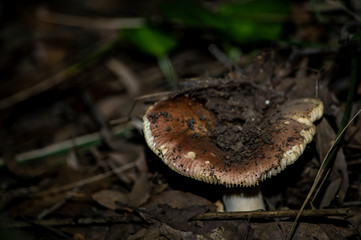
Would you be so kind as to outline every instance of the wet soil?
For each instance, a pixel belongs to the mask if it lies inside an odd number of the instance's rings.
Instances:
[[[241,161],[246,158],[258,157],[251,154],[259,154],[255,150],[261,145],[267,144],[272,145],[274,140],[266,135],[263,130],[266,123],[265,119],[269,111],[285,101],[285,97],[278,92],[248,83],[238,79],[227,80],[222,84],[214,86],[210,83],[210,87],[204,86],[187,91],[184,95],[200,100],[208,110],[210,110],[216,117],[215,127],[209,132],[209,136],[216,145],[228,154],[220,157],[229,165],[234,162]]]

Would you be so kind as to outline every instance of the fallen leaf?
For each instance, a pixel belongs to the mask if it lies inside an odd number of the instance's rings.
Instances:
[[[215,210],[215,206],[208,200],[197,195],[190,193],[174,190],[170,190],[161,193],[158,195],[154,196],[151,200],[146,206],[161,204],[167,204],[173,208],[183,209],[188,208],[194,206],[200,206],[205,205],[209,206],[212,210]]]
[[[115,210],[115,209],[119,208],[119,205],[116,204],[116,202],[123,203],[121,204],[128,205],[129,203],[129,199],[127,194],[122,193],[118,191],[110,190],[102,190],[92,195],[92,198],[101,205],[109,209]]]
[[[150,187],[149,181],[147,175],[149,174],[146,172],[141,172],[134,185],[129,195],[128,193],[129,205],[136,207],[140,206],[144,203],[149,199],[151,186]]]
[[[337,196],[340,204],[342,204],[349,186],[348,172],[347,167],[347,163],[342,149],[340,148],[336,156],[328,181],[329,183],[321,200],[320,208],[328,207],[335,198]],[[328,122],[327,119],[323,118],[317,127],[317,147],[319,155],[319,159],[323,160],[331,145],[333,141],[336,137],[336,134]]]

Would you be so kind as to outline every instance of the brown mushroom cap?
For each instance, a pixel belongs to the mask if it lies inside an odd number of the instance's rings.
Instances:
[[[173,170],[183,175],[209,183],[220,184],[228,186],[254,186],[267,178],[275,175],[297,160],[304,150],[306,146],[312,139],[316,129],[313,123],[323,115],[323,105],[320,100],[307,98],[289,101],[268,113],[262,124],[259,126],[261,134],[253,142],[257,144],[249,150],[250,154],[239,159],[239,161],[229,163],[221,157],[228,154],[215,144],[208,135],[215,123],[215,116],[198,101],[187,97],[180,96],[175,98],[162,101],[149,108],[144,117],[144,132],[146,141],[150,148]]]

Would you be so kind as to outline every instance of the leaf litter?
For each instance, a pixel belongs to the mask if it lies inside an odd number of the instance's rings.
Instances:
[[[249,239],[269,239],[277,237],[283,238],[287,235],[291,222],[286,221],[261,223],[256,221],[243,220],[201,221],[189,221],[196,216],[203,213],[218,211],[215,204],[217,197],[213,196],[211,202],[203,197],[186,191],[196,191],[183,185],[182,191],[172,190],[173,181],[166,179],[157,179],[155,174],[162,170],[149,169],[145,156],[138,152],[144,152],[143,148],[136,147],[138,154],[134,171],[130,169],[122,173],[119,180],[127,173],[130,177],[128,181],[122,180],[124,186],[120,188],[114,185],[114,176],[105,181],[99,181],[96,185],[80,187],[83,196],[73,192],[72,200],[83,201],[86,193],[97,191],[91,194],[93,200],[106,209],[106,216],[129,215],[137,213],[148,227],[132,223],[121,223],[121,231],[128,231],[129,239],[152,239],[162,236],[167,239],[199,238],[210,239],[217,239],[221,238],[228,239],[237,234]],[[347,238],[354,235],[356,230],[351,227],[346,220],[339,219],[337,224],[324,218],[321,223],[301,222],[296,231],[294,240],[307,233],[319,239],[335,238]],[[67,207],[67,211],[62,210],[62,208],[54,210],[50,215],[60,215],[64,217],[71,217],[75,214],[69,209],[74,209],[78,216],[85,214],[75,210],[77,205],[70,202],[63,205]],[[170,186],[156,193],[156,186],[163,181],[169,181]],[[334,199],[337,192],[333,191],[333,195],[326,190],[321,203],[330,198]],[[274,207],[279,208],[289,205],[283,200],[280,206],[278,201]],[[104,214],[101,210],[98,214],[93,211],[84,216],[98,216],[99,213]],[[300,203],[300,199],[293,200],[291,195],[288,202]],[[115,164],[126,164],[127,157],[122,160]],[[45,199],[40,200],[47,204],[55,204]],[[113,223],[111,228],[120,227],[119,223]],[[266,198],[272,199],[272,193],[267,193]],[[99,163],[106,167],[105,162],[100,158]],[[331,177],[329,187],[336,182]],[[78,228],[64,228],[71,232]],[[183,181],[180,176],[176,176],[176,180]],[[332,142],[332,135],[327,139]],[[31,212],[37,212],[35,207]],[[296,82],[301,80],[289,79]],[[124,227],[129,224],[133,227]],[[309,86],[310,91],[314,86]],[[175,175],[169,174],[168,178]],[[339,184],[336,189],[341,189]],[[275,184],[271,182],[267,186]],[[281,191],[277,194],[282,196]],[[60,200],[63,195],[59,194]],[[294,167],[293,172],[297,171]],[[323,132],[321,128],[320,135]],[[111,230],[117,232],[119,230]],[[265,234],[268,230],[269,234]]]
[[[232,239],[237,236],[242,239],[285,239],[292,225],[292,220],[288,218],[279,218],[223,220],[191,220],[198,215],[217,212],[220,198],[218,186],[209,186],[178,176],[161,164],[158,158],[145,148],[144,140],[136,127],[121,136],[122,141],[100,142],[85,149],[78,148],[75,141],[79,135],[99,131],[98,123],[89,117],[83,100],[69,96],[78,95],[87,87],[93,92],[95,107],[107,121],[127,117],[133,98],[143,94],[154,94],[166,90],[160,71],[155,65],[141,63],[137,58],[119,56],[95,67],[80,77],[72,77],[73,83],[69,83],[66,78],[56,78],[60,86],[48,86],[43,95],[33,97],[33,91],[23,99],[24,105],[15,105],[14,110],[6,110],[2,117],[7,128],[1,131],[3,153],[8,169],[2,168],[1,206],[2,210],[1,225],[12,224],[24,224],[24,219],[28,222],[43,221],[37,226],[38,234],[58,235],[64,238],[95,239]],[[319,58],[314,55],[299,55],[298,51],[286,60],[273,52],[265,51],[255,57],[252,64],[245,64],[249,59],[243,60],[244,73],[248,81],[281,98],[312,97],[319,96],[325,104],[326,117],[316,124],[318,135],[315,142],[308,147],[299,161],[279,176],[262,185],[268,205],[266,209],[299,209],[312,183],[320,163],[334,138],[338,118],[337,111],[343,110],[340,101],[344,100],[339,91],[332,90],[329,86],[330,77],[327,72],[321,72],[310,69]],[[301,218],[293,239],[359,239],[361,215],[360,210],[361,195],[359,170],[360,166],[358,154],[360,142],[359,118],[347,132],[344,152],[340,151],[327,179],[312,203],[313,207],[339,208],[346,206],[351,208],[352,217],[317,217]],[[225,67],[196,50],[186,49],[171,59],[182,78],[200,76],[197,80],[185,80],[179,94],[195,89],[225,85],[224,79],[240,77],[235,73],[228,73]],[[50,156],[19,166],[14,158],[16,154],[40,148],[70,137],[70,150],[67,162],[61,155]],[[59,44],[57,51],[49,51],[54,57],[42,55],[39,66],[46,65],[50,69],[56,69],[59,62],[63,67],[69,46]],[[154,101],[146,99],[143,104],[138,103],[130,117],[134,124],[144,112],[145,105]],[[34,232],[35,227],[13,227],[18,234],[27,235]],[[68,97],[61,98],[61,104],[43,100],[48,95],[59,95]],[[63,28],[63,42],[72,35]],[[32,112],[25,111],[30,106],[41,106]],[[38,81],[45,78],[32,73]],[[21,66],[29,67],[26,58]],[[53,226],[49,233],[44,230],[49,226]],[[14,126],[9,123],[12,119],[16,120]],[[313,31],[304,27],[302,31]]]

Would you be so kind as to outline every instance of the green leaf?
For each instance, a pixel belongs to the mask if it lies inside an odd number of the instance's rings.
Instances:
[[[221,30],[227,32],[229,36],[238,42],[244,42],[264,40],[279,39],[283,28],[283,24],[288,17],[289,11],[287,2],[280,0],[273,1],[265,0],[252,0],[254,1],[235,2],[227,3],[220,7],[219,14],[226,18],[227,20]]]
[[[157,58],[161,58],[167,55],[177,44],[176,39],[169,35],[157,29],[150,27],[143,27],[141,28],[124,30],[123,37],[140,50],[144,52]]]
[[[245,1],[231,2],[225,4],[221,6],[219,12],[224,15],[229,16],[237,17],[239,19],[245,19],[252,20],[259,22],[275,22],[279,23],[280,21],[284,21],[287,16],[288,18],[289,11],[288,2],[283,0],[276,0],[272,1],[266,0],[250,0]]]
[[[280,39],[280,36],[283,29],[283,24],[289,16],[289,8],[287,2],[283,0],[276,0],[272,1],[266,0],[255,0],[251,1],[232,2],[221,5],[218,10],[211,11],[193,2],[182,2],[175,4],[165,4],[162,8],[164,15],[169,18],[175,20],[193,28],[200,28],[212,31],[223,38],[242,43],[256,41]]]
[[[361,39],[361,32],[359,32],[355,34],[351,37],[351,39],[349,40],[353,41],[357,41]]]
[[[205,28],[203,27],[212,28],[216,28],[219,23],[218,21],[219,19],[217,15],[210,11],[209,11],[197,3],[185,1],[170,3],[165,3],[161,5],[161,9],[164,16],[175,21],[186,25],[192,28]]]

